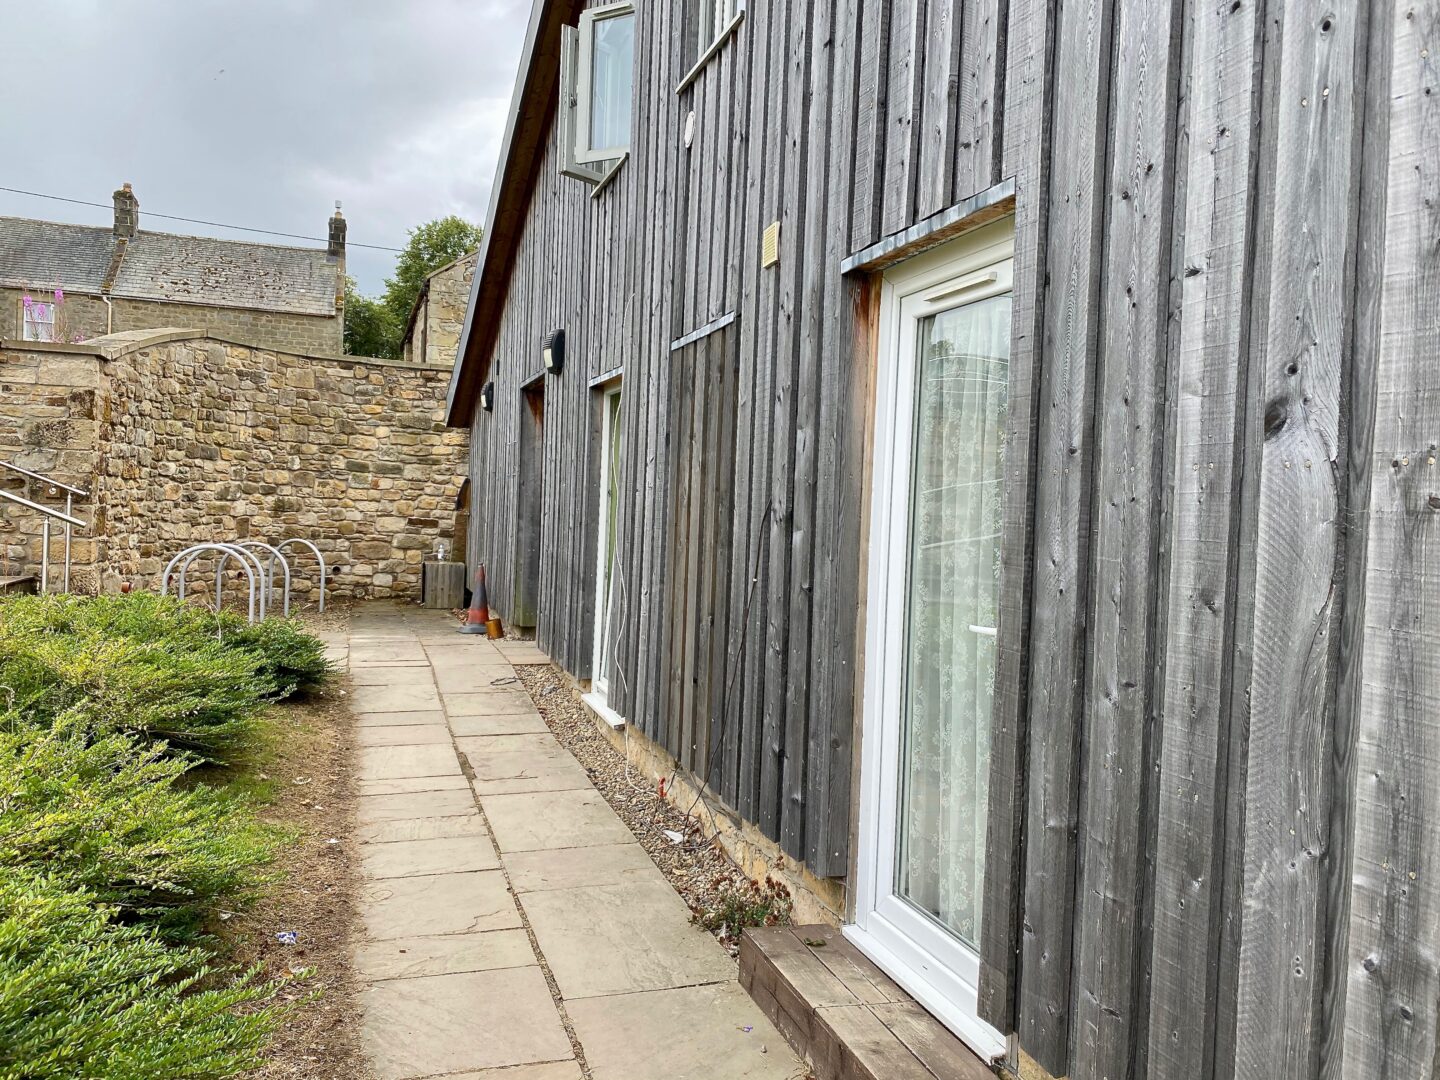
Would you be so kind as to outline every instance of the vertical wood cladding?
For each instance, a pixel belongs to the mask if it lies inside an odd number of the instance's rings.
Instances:
[[[568,369],[546,382],[537,614],[540,646],[579,678],[591,675],[600,439],[593,381],[620,372],[624,411],[611,705],[819,875],[846,875],[857,715],[875,278],[840,273],[841,260],[1003,180],[1014,180],[1016,245],[998,659],[980,996],[982,1012],[1048,1072],[1077,1078],[1434,1077],[1440,991],[1440,830],[1433,798],[1440,732],[1436,575],[1440,153],[1436,0],[1073,0],[750,0],[743,24],[682,93],[674,89],[694,61],[681,5],[639,2],[631,157],[602,193],[557,174],[553,130],[535,179],[488,371],[497,406],[474,414],[472,561],[487,562],[496,609],[514,605],[521,384],[539,374],[542,337],[566,329]],[[761,268],[761,234],[779,222],[779,265]],[[725,327],[673,351],[670,343],[725,317]]]

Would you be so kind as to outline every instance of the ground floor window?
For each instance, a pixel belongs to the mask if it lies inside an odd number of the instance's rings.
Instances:
[[[594,642],[593,648],[592,691],[608,705],[612,654],[615,630],[614,613],[616,609],[618,578],[616,573],[622,428],[621,390],[618,384],[602,391],[598,523]]]
[[[27,295],[22,299],[22,340],[28,341],[55,342],[56,303],[36,300]]]

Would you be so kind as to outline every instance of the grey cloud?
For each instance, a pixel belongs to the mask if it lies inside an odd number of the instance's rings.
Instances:
[[[18,5],[5,19],[11,32],[32,23],[26,39],[51,41],[53,48],[11,50],[6,59],[0,125],[0,184],[105,202],[119,182],[131,181],[146,209],[322,237],[334,200],[342,199],[352,241],[399,245],[412,225],[451,212],[482,221],[530,7],[528,0],[287,0],[168,0],[62,0],[42,5]],[[99,224],[109,220],[106,211],[0,193],[0,213]],[[377,292],[394,256],[354,249],[348,261],[363,290]],[[240,238],[243,234],[155,220],[153,228]]]

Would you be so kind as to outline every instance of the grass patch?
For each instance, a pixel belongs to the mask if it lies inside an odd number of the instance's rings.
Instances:
[[[214,931],[222,911],[241,910],[258,899],[273,879],[270,863],[285,833],[258,820],[255,809],[270,788],[255,766],[275,753],[270,705],[319,688],[330,673],[322,644],[291,620],[274,620],[252,627],[236,618],[146,594],[123,597],[25,597],[0,601],[0,1080],[59,1078],[224,1078],[253,1068],[276,1022],[275,987],[229,965]]]

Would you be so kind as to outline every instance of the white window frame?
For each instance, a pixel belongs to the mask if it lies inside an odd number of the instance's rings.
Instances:
[[[606,175],[605,163],[583,164],[576,159],[576,145],[578,129],[579,103],[576,81],[578,77],[579,32],[575,27],[563,26],[561,32],[561,79],[558,130],[560,169],[562,175],[597,185]]]
[[[744,14],[746,0],[697,0],[697,57],[704,58],[713,46],[724,38],[732,27]]]
[[[696,60],[676,87],[676,94],[683,93],[698,77],[700,73],[734,33],[744,19],[746,10],[746,0],[688,0],[687,9],[693,18],[696,35]]]
[[[902,677],[909,513],[915,366],[918,322],[928,315],[954,308],[958,294],[968,303],[1011,292],[1013,276],[1013,221],[1007,220],[983,228],[897,266],[885,275],[881,291],[880,340],[875,385],[875,419],[872,464],[859,816],[854,921],[844,927],[845,936],[969,1046],[988,1061],[1005,1053],[1005,1037],[978,1016],[979,955],[970,946],[935,929],[935,923],[895,893],[894,875],[899,796],[900,711],[897,706]]]
[[[585,702],[613,728],[623,727],[624,720],[610,705],[610,687],[607,668],[612,656],[610,649],[613,628],[609,625],[615,611],[609,609],[606,582],[606,564],[611,482],[619,448],[614,444],[611,422],[612,405],[617,410],[622,428],[620,438],[623,446],[624,401],[622,380],[617,379],[600,387],[599,396],[601,428],[600,461],[596,543],[595,607],[592,640],[592,671],[590,692],[584,695]]]
[[[37,301],[32,298],[31,305],[26,306],[23,297],[20,302],[20,319],[22,331],[22,340],[38,342],[51,343],[55,341],[57,315],[56,304],[52,301]],[[36,304],[43,306],[51,314],[48,321],[37,320],[30,318]],[[35,332],[38,327],[46,327],[46,333],[42,336]]]
[[[629,145],[600,148],[593,147],[589,144],[591,125],[585,121],[590,118],[593,105],[592,73],[593,69],[595,29],[597,23],[619,17],[634,16],[635,8],[631,0],[586,10],[579,18],[577,69],[574,85],[576,104],[573,117],[574,160],[581,165],[613,161],[628,153]],[[634,82],[632,69],[631,100],[633,106]]]

